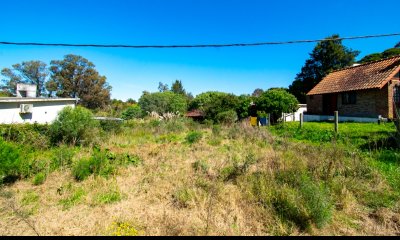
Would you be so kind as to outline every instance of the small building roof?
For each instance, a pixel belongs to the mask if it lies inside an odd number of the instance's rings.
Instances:
[[[194,109],[196,110],[193,110],[189,112],[188,112],[184,115],[187,117],[204,117],[204,113],[200,110],[198,109]]]
[[[312,95],[344,92],[357,90],[377,88],[380,89],[400,71],[400,55],[398,56],[367,63],[361,65],[350,67],[335,71],[329,74],[318,83],[307,95]]]
[[[32,102],[58,102],[73,101],[75,102],[79,100],[79,98],[34,98],[16,97],[0,97],[0,103],[21,102],[19,103]]]

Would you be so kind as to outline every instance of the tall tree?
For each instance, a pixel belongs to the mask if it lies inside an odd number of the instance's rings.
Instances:
[[[63,60],[54,60],[50,62],[51,77],[51,81],[53,81],[57,87],[56,95],[60,97],[67,97],[80,98],[81,102],[81,105],[91,109],[101,108],[107,105],[110,101],[111,86],[106,81],[106,77],[99,74],[95,68],[94,64],[81,56],[70,54],[65,56]]]
[[[186,92],[181,81],[180,80],[176,80],[176,81],[172,83],[171,90],[173,92],[177,94],[186,95]]]
[[[159,92],[165,92],[169,91],[169,87],[168,84],[164,84],[161,82],[159,82],[159,84],[158,88]]]
[[[1,74],[7,78],[3,80],[6,89],[10,92],[15,93],[16,89],[16,83],[22,83],[35,84],[37,87],[37,91],[36,95],[41,96],[45,94],[46,90],[46,81],[49,74],[47,69],[47,65],[43,62],[39,61],[25,61],[20,64],[16,64],[12,65],[12,69],[6,68],[2,69]]]
[[[355,62],[355,57],[359,55],[359,51],[354,51],[344,46],[339,38],[339,35],[334,35],[325,39],[332,39],[320,42],[319,42],[310,54],[310,58],[306,60],[305,64],[302,68],[300,73],[298,73],[293,83],[289,87],[289,92],[296,96],[299,102],[304,103],[306,100],[306,94],[330,72],[344,67],[349,66]]]
[[[254,90],[252,94],[252,97],[259,97],[264,91],[262,89],[258,88]]]

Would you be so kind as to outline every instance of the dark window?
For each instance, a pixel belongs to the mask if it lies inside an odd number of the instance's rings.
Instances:
[[[400,86],[395,86],[394,89],[394,99],[395,103],[400,103]]]
[[[342,93],[342,104],[356,104],[356,92],[345,92],[347,93]]]

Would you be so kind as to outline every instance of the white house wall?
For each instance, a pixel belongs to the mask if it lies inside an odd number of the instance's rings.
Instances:
[[[26,102],[22,103],[18,102],[4,102],[0,103],[0,124],[26,123],[34,123],[36,122],[42,124],[49,123],[53,122],[56,118],[58,114],[63,108],[68,106],[75,107],[75,103],[71,101],[59,101],[55,102],[48,101],[44,102]],[[33,109],[32,113],[20,113],[20,104],[33,104]]]
[[[292,113],[284,113],[282,114],[285,121],[286,122],[296,121],[300,121],[300,113],[303,113],[307,111],[307,105],[305,104],[300,104],[298,109],[294,114]]]

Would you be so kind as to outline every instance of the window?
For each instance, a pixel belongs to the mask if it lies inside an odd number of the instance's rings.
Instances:
[[[356,104],[356,92],[345,92],[347,93],[342,93],[342,104]]]
[[[394,94],[393,98],[394,96],[394,101],[396,104],[400,104],[400,85],[398,85],[394,87]]]

